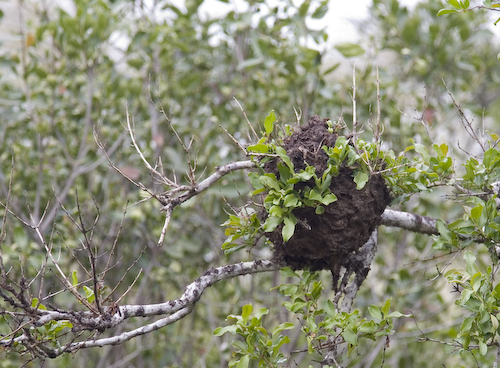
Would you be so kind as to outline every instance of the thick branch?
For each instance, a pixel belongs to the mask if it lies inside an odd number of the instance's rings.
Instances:
[[[382,216],[382,220],[381,224],[386,226],[393,227],[397,227],[405,229],[410,231],[432,235],[438,235],[439,233],[436,227],[436,219],[416,214],[399,211],[388,209],[386,209]]]

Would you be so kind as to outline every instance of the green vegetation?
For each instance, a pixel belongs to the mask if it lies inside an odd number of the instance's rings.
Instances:
[[[3,355],[0,367],[36,366],[55,367],[75,366],[258,367],[360,366],[423,367],[432,364],[450,367],[492,366],[500,361],[498,256],[500,243],[498,210],[500,171],[499,131],[500,77],[497,51],[486,14],[500,5],[494,0],[478,5],[463,1],[423,1],[410,10],[394,0],[373,0],[368,19],[359,23],[361,41],[332,45],[325,30],[312,29],[310,20],[321,19],[337,4],[326,1],[216,3],[227,8],[226,15],[208,15],[204,1],[188,1],[182,6],[163,0],[152,2],[76,0],[64,9],[36,1],[21,0],[14,15],[4,10],[3,24],[7,27],[0,51],[0,330]],[[376,244],[339,272],[333,289],[328,271],[294,270],[272,260],[271,233],[278,228],[285,245],[298,230],[297,210],[311,207],[318,217],[339,200],[329,187],[346,165],[357,190],[363,190],[374,175],[382,175],[393,197],[391,210],[417,214],[421,222],[381,223]],[[327,156],[326,169],[320,173],[311,164],[299,169],[283,145],[300,123],[304,125],[313,114],[327,119],[328,132],[339,135],[334,145],[317,147]],[[270,161],[276,162],[276,174],[265,168]],[[428,220],[433,231],[418,228]],[[356,60],[355,85],[350,61]],[[13,28],[10,19],[21,19]]]

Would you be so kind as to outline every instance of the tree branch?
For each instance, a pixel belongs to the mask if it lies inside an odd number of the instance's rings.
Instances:
[[[132,317],[150,317],[169,314],[169,316],[131,331],[125,332],[109,338],[87,340],[82,342],[72,342],[59,349],[51,349],[46,355],[51,358],[67,352],[83,348],[118,344],[137,336],[149,333],[183,318],[191,312],[205,290],[219,281],[243,275],[277,270],[286,265],[272,260],[258,260],[250,262],[245,262],[208,269],[202,276],[187,286],[184,293],[180,298],[162,303],[146,305],[126,305],[122,306],[112,305],[105,308],[103,315],[97,315],[93,312],[53,311],[37,310],[38,314],[30,316],[32,326],[41,326],[51,321],[68,320],[73,324],[72,332],[74,333],[85,330],[98,331],[102,332],[119,324]],[[15,338],[7,340],[0,340],[0,346],[8,347],[15,343],[28,343],[30,339],[29,335],[24,334]]]
[[[381,224],[386,226],[393,227],[397,227],[411,231],[431,235],[438,235],[439,233],[436,227],[436,222],[437,220],[430,217],[423,216],[416,214],[405,212],[388,209],[386,209],[382,215],[382,220]]]

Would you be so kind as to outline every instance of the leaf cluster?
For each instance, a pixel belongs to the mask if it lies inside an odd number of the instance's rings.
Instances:
[[[301,333],[307,345],[307,352],[311,355],[321,354],[333,344],[348,343],[349,353],[359,346],[359,340],[365,338],[373,340],[393,333],[393,322],[394,318],[411,317],[398,312],[389,313],[390,305],[390,299],[386,301],[382,308],[372,305],[368,309],[372,319],[362,318],[357,310],[351,313],[338,311],[331,300],[319,301],[323,294],[324,288],[319,278],[319,272],[301,271],[294,271],[286,267],[280,270],[283,277],[299,278],[296,282],[278,285],[275,289],[279,289],[280,293],[288,297],[290,301],[282,302],[286,309],[298,317],[301,325]],[[270,334],[262,325],[262,318],[269,312],[267,308],[262,308],[252,316],[252,305],[248,304],[243,307],[241,315],[231,315],[226,319],[232,324],[225,327],[219,327],[214,331],[214,335],[221,336],[226,332],[241,336],[242,340],[236,340],[231,343],[235,348],[236,358],[230,362],[230,367],[248,367],[251,361],[259,361],[259,367],[274,367],[289,360],[280,350],[283,345],[290,342],[290,337],[281,334],[282,331],[293,329],[295,324],[288,322],[276,326]]]
[[[489,265],[485,273],[480,271],[476,264],[476,257],[472,252],[468,251],[463,254],[466,264],[466,269],[450,269],[445,275],[450,283],[455,284],[455,291],[460,292],[460,297],[456,300],[455,304],[471,313],[462,323],[457,336],[462,346],[461,354],[468,350],[479,350],[482,357],[486,354],[489,346],[493,345],[500,332],[498,317],[500,301],[500,283],[493,283],[494,267]]]
[[[277,325],[270,333],[262,326],[262,318],[270,312],[267,308],[262,308],[252,315],[253,307],[251,303],[243,306],[241,315],[229,315],[226,320],[232,324],[228,326],[215,328],[214,336],[221,336],[227,332],[232,334],[241,336],[243,340],[233,340],[231,343],[235,350],[235,358],[229,363],[229,367],[242,368],[247,368],[252,360],[257,361],[260,367],[266,367],[273,368],[287,361],[280,349],[283,345],[290,342],[290,337],[281,334],[282,331],[291,329],[294,327],[293,323],[287,322]]]

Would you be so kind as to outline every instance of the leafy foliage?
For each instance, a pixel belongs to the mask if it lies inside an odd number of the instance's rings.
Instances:
[[[92,349],[46,362],[44,366],[111,365],[126,357],[134,365],[213,366],[232,360],[234,365],[277,364],[290,356],[288,348],[307,348],[307,357],[317,359],[329,337],[334,336],[349,344],[351,365],[378,366],[384,361],[390,366],[426,366],[431,360],[450,366],[492,365],[498,341],[497,249],[498,245],[498,151],[499,81],[496,51],[483,12],[470,12],[469,1],[449,1],[445,12],[441,1],[422,2],[411,11],[394,0],[374,0],[369,19],[361,23],[362,41],[329,46],[326,31],[309,29],[309,19],[322,19],[330,4],[326,1],[264,3],[247,1],[242,9],[230,6],[224,17],[204,17],[203,1],[189,1],[184,8],[162,0],[147,8],[143,2],[75,0],[73,9],[43,8],[43,2],[20,1],[32,20],[11,31],[20,42],[7,45],[0,56],[0,190],[5,200],[10,190],[9,208],[28,223],[41,221],[42,234],[51,240],[59,263],[82,300],[61,289],[61,280],[48,271],[42,284],[33,281],[42,269],[55,269],[35,233],[0,207],[2,222],[2,258],[11,280],[28,280],[33,292],[26,296],[27,306],[40,311],[60,305],[69,310],[82,310],[82,303],[124,294],[142,267],[136,286],[120,303],[163,301],[177,297],[187,283],[209,267],[242,260],[238,249],[252,249],[248,256],[265,255],[265,247],[254,246],[266,231],[284,222],[284,237],[293,236],[293,208],[312,205],[318,213],[334,199],[327,187],[341,162],[351,162],[357,187],[362,188],[371,173],[381,170],[396,199],[397,209],[438,217],[438,235],[429,243],[426,236],[393,230],[381,231],[378,255],[352,312],[336,311],[327,300],[335,299],[320,274],[286,270],[275,279],[270,275],[255,275],[250,279],[212,285],[203,297],[210,301],[196,307],[195,317],[164,328],[138,342],[116,346],[106,354]],[[196,175],[242,156],[230,138],[223,135],[217,125],[223,125],[239,142],[248,143],[243,114],[233,97],[240,101],[250,121],[257,121],[271,111],[261,124],[262,140],[247,148],[251,155],[280,157],[280,178],[254,172],[250,177],[255,195],[266,193],[268,218],[262,224],[258,212],[247,206],[226,218],[225,206],[238,207],[249,186],[246,175],[236,174],[183,205],[173,216],[164,248],[154,247],[164,224],[151,200],[124,208],[145,198],[107,166],[92,137],[92,126],[96,123],[116,166],[160,192],[166,189],[153,182],[122,134],[126,105],[134,118],[138,144],[151,162],[160,156],[164,171],[174,173],[179,183],[189,183],[187,155],[197,164]],[[291,132],[291,127],[277,127],[315,114],[351,120],[352,77],[339,74],[337,59],[330,64],[325,53],[333,47],[344,57],[361,59],[356,72],[358,119],[365,129],[353,147],[342,140],[328,152],[330,159],[327,176],[317,177],[311,167],[296,173],[279,144]],[[443,77],[465,113],[481,116],[491,131],[489,144],[481,135],[475,148],[461,135],[455,107],[440,81]],[[67,341],[72,325],[64,319],[30,329],[36,347],[46,342],[59,347]],[[96,292],[88,276],[89,260],[83,255],[83,234],[78,230],[79,214],[84,225],[99,224],[87,227],[94,241],[101,289]],[[239,339],[234,357],[210,333],[213,323],[229,315]],[[247,300],[272,312],[279,309],[284,298],[270,298],[266,290],[276,283],[288,299],[281,310],[284,320],[274,321],[274,313],[252,312]],[[30,359],[21,346],[11,346],[1,366],[16,367]],[[379,98],[384,142],[374,142],[369,127],[374,125],[374,104]],[[23,333],[7,313],[0,320],[0,331],[7,340]],[[463,354],[451,354],[443,344],[415,344],[412,337],[423,335],[451,344]],[[372,341],[391,334],[391,349],[382,352]],[[388,64],[380,63],[380,79],[373,73],[383,54],[391,56]],[[411,310],[416,320],[406,318],[388,309]],[[315,186],[298,191],[294,184],[312,180]],[[290,324],[297,315],[303,323],[291,330]],[[112,269],[103,276],[106,260],[109,254]],[[448,284],[439,277],[429,285],[427,278],[445,274]],[[372,362],[363,357],[363,351],[374,351]],[[331,131],[343,130],[342,124],[333,121]],[[484,8],[498,8],[496,2],[484,1]],[[191,152],[186,153],[180,141],[188,146],[193,136]],[[94,334],[83,332],[81,339],[93,340]],[[301,338],[286,342],[297,329]],[[128,322],[126,329],[135,329],[140,323]],[[456,149],[456,140],[471,156]],[[226,257],[219,251],[225,237]],[[10,305],[2,299],[0,306],[6,311]],[[171,121],[162,119],[162,108]],[[218,225],[225,221],[225,234]]]

